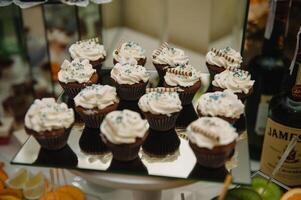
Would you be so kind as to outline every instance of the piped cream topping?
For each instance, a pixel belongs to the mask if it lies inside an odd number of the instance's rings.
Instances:
[[[92,66],[87,59],[81,60],[77,58],[70,62],[68,60],[64,60],[64,61],[59,72],[58,73],[58,79],[60,82],[67,83],[75,82],[82,83],[88,82],[94,73],[96,73],[96,70],[92,68]]]
[[[25,126],[28,128],[33,130],[37,132],[49,131],[64,128],[70,128],[70,127],[74,122],[74,113],[72,109],[71,108],[69,109],[65,103],[57,103],[54,98],[44,98],[42,99],[36,99],[32,105],[30,107],[25,116]]]
[[[188,87],[193,86],[196,82],[200,81],[200,79],[201,77],[199,72],[195,70],[195,69],[193,66],[189,65],[181,65],[171,69],[167,69],[166,75],[164,77],[165,82],[170,86],[177,86]]]
[[[76,43],[71,45],[69,49],[69,53],[71,54],[72,59],[80,58],[83,59],[87,59],[90,61],[94,61],[105,58],[106,54],[106,52],[103,45],[99,44],[97,38],[93,39],[91,39],[83,41],[76,42]]]
[[[144,112],[151,112],[149,113],[160,115],[158,114],[166,115],[170,116],[171,114],[179,112],[182,108],[181,101],[180,101],[178,93],[174,92],[150,92],[148,93],[143,95],[139,100],[138,105],[140,109]]]
[[[119,98],[117,96],[116,88],[108,85],[104,85],[94,84],[95,85],[88,86],[82,90],[78,93],[74,100],[76,106],[80,106],[86,109],[91,109],[96,108],[100,110],[119,102]]]
[[[226,70],[219,74],[216,74],[212,83],[214,86],[219,87],[223,89],[228,89],[232,91],[234,93],[241,93],[248,94],[250,90],[253,86],[254,84],[254,80],[251,80],[251,76],[249,72],[243,70],[237,69],[235,70]]]
[[[189,60],[188,56],[187,56],[183,50],[177,48],[166,46],[164,48],[160,49],[161,48],[154,50],[153,55],[153,62],[157,64],[165,64],[170,66],[171,67],[175,67],[175,66],[188,64]]]
[[[128,144],[136,142],[136,138],[143,138],[148,131],[149,127],[147,120],[143,120],[140,115],[139,113],[130,110],[124,109],[126,110],[118,111],[114,111],[107,114],[103,121],[101,125],[101,131],[103,135],[104,133],[105,138],[114,144]]]
[[[218,50],[214,48],[213,48],[207,53],[206,58],[206,62],[209,64],[228,69],[231,69],[240,68],[242,61],[242,57],[239,52],[236,51],[230,47],[228,47]]]
[[[240,118],[244,111],[244,104],[238,98],[231,90],[225,90],[222,92],[218,91],[216,92],[206,93],[199,98],[197,108],[200,113],[205,116],[226,117],[238,119]]]
[[[114,50],[113,53],[113,58],[117,61],[119,62],[121,59],[121,58],[125,59],[129,58],[133,58],[137,60],[141,59],[142,58],[146,58],[145,53],[145,49],[142,48],[137,42],[129,41],[130,42],[126,42],[121,45],[120,48]]]
[[[111,78],[115,80],[118,84],[125,84],[132,85],[141,82],[147,82],[149,79],[149,75],[146,69],[142,66],[135,64],[125,63],[127,64],[116,63],[116,64],[111,71]]]
[[[191,142],[197,145],[198,147],[212,149],[217,146],[227,145],[235,141],[238,136],[238,135],[235,129],[231,124],[224,120],[220,118],[216,117],[203,117],[196,120],[190,124],[187,128],[187,132],[190,143]]]

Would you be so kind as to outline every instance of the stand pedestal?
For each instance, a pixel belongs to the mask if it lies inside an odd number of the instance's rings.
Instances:
[[[95,172],[85,172],[81,171],[71,170],[70,172],[94,184],[99,186],[117,189],[127,189],[132,190],[133,198],[135,200],[161,200],[162,194],[162,189],[169,189],[178,187],[183,186],[194,183],[192,180],[174,179],[167,179],[155,177],[137,176],[132,175],[114,174],[110,174]]]

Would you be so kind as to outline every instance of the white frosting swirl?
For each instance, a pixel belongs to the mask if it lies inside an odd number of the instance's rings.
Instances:
[[[189,60],[188,56],[186,55],[185,54],[183,50],[177,48],[169,47],[164,47],[158,56],[153,57],[153,62],[157,64],[164,64],[174,67],[178,65],[183,65],[188,64]],[[153,55],[156,51],[158,50],[154,50]]]
[[[141,81],[146,82],[149,80],[149,75],[146,69],[142,66],[135,64],[124,64],[116,63],[116,64],[111,71],[111,78],[115,80],[118,84],[125,84],[132,85],[141,82]]]
[[[220,67],[225,67],[223,68],[229,69],[240,68],[242,61],[242,57],[239,52],[236,51],[230,47],[227,47],[220,50],[218,50],[234,60],[235,61],[231,62],[223,57],[218,55],[212,51],[209,51],[206,56],[206,62],[209,64],[214,65]]]
[[[127,58],[133,58],[137,60],[146,58],[144,54],[145,54],[145,49],[144,49],[137,43],[132,41],[128,41],[130,42],[123,43],[118,51],[117,49],[113,51],[113,58],[117,61],[119,62],[122,57]]]
[[[128,144],[136,142],[136,138],[143,138],[147,132],[149,128],[149,125],[147,121],[142,119],[139,113],[130,110],[124,109],[126,110],[118,111],[114,111],[109,113],[104,119],[104,120],[101,125],[101,131],[104,135],[107,140],[114,144]]]
[[[223,89],[228,89],[232,91],[234,93],[243,93],[248,94],[250,90],[253,86],[254,84],[254,80],[251,80],[251,75],[246,71],[237,69],[235,70],[226,70],[219,74],[216,74],[212,83],[214,86],[219,87]]]
[[[177,75],[173,73],[167,72],[166,71],[166,75],[164,77],[165,82],[170,86],[177,86],[188,87],[193,86],[196,82],[200,80],[200,73],[195,70],[195,68],[190,65],[183,65],[173,68],[176,70],[181,70],[189,73],[190,71],[192,74],[191,76]]]
[[[187,128],[187,132],[190,143],[191,142],[197,145],[198,147],[203,148],[213,149],[216,146],[227,145],[235,141],[238,136],[238,135],[235,129],[231,124],[224,120],[220,118],[216,117],[202,117],[191,123]],[[214,140],[203,134],[201,133],[206,133],[215,136],[219,137],[219,140]],[[192,129],[192,125],[193,126],[197,127],[200,132],[196,132]]]
[[[70,62],[68,60],[64,60],[64,61],[59,72],[58,73],[58,79],[60,82],[67,83],[74,82],[83,83],[88,82],[93,74],[96,73],[96,70],[92,68],[92,66],[87,59],[81,60],[77,58]]]
[[[101,110],[109,106],[119,102],[119,100],[117,96],[116,88],[108,85],[104,85],[94,84],[95,85],[88,86],[82,90],[77,95],[74,99],[74,101],[76,106],[80,106],[84,108],[89,109],[97,108]]]
[[[41,99],[36,99],[32,105],[30,107],[25,116],[25,126],[28,128],[33,130],[37,132],[49,131],[64,128],[70,128],[74,121],[74,113],[72,109],[71,108],[69,109],[65,103],[57,103],[54,98],[45,98]]]
[[[144,94],[139,100],[138,105],[140,109],[144,112],[149,112],[153,114],[161,114],[170,116],[173,113],[179,112],[182,108],[178,93],[174,92],[164,92],[162,93],[158,92],[149,92],[151,93]]]
[[[244,111],[244,104],[238,98],[231,90],[225,90],[222,92],[219,91],[210,93],[206,93],[199,98],[197,108],[200,113],[205,116],[216,116],[234,118],[238,119]]]
[[[106,52],[103,45],[100,44],[93,40],[89,40],[85,41],[81,41],[71,45],[69,49],[69,53],[71,54],[72,59],[78,58],[87,59],[90,61],[95,61],[101,59],[102,59],[106,56]]]

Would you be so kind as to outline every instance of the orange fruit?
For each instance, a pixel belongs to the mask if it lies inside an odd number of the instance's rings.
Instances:
[[[67,193],[68,194],[75,200],[84,200],[85,198],[85,196],[83,192],[77,187],[70,185],[67,185],[59,187],[56,191],[61,192]]]
[[[49,192],[45,193],[41,198],[40,196],[39,200],[59,200],[59,197],[57,193],[55,192]]]
[[[301,188],[295,188],[293,189],[292,189],[288,191],[282,196],[280,200],[301,200]]]
[[[0,200],[21,200],[23,199],[14,196],[8,195],[2,195],[1,197],[0,195]]]
[[[0,190],[0,197],[3,196],[13,196],[19,199],[22,199],[23,195],[21,190],[17,190],[9,188],[5,188],[7,189]]]
[[[42,197],[39,198],[39,200],[76,200],[71,197],[73,196],[71,196],[67,193],[63,192],[53,191],[54,192],[49,192],[45,193]]]
[[[8,179],[8,176],[6,172],[1,168],[0,169],[0,180],[4,182]]]
[[[1,179],[0,181],[0,191],[4,189],[5,188],[5,184]]]

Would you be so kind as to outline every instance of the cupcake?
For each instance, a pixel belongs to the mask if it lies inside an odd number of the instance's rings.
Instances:
[[[181,102],[178,93],[174,92],[162,92],[152,91],[140,97],[138,104],[139,107],[142,111],[145,117],[148,121],[151,128],[155,130],[162,131],[173,129],[175,126],[176,120],[182,108]],[[160,88],[154,88],[157,89],[162,89]]]
[[[243,101],[251,94],[253,90],[254,80],[251,80],[251,76],[249,72],[244,70],[236,69],[234,70],[226,70],[221,73],[214,76],[214,80],[212,82],[212,90],[215,91],[222,91],[226,89],[230,90],[237,95],[239,99]]]
[[[197,110],[200,117],[205,117],[203,116],[212,117],[218,117],[223,119],[227,121],[233,125],[235,121],[239,119],[244,112],[244,105],[232,91],[227,89],[222,92],[220,91],[213,92],[202,95],[198,101]]]
[[[230,47],[228,47],[218,50],[214,48],[213,48],[207,53],[206,58],[206,64],[210,73],[212,77],[213,78],[215,74],[221,73],[222,72],[227,69],[237,69],[241,67],[242,59],[242,57],[239,52],[236,51]]]
[[[57,103],[54,98],[45,98],[41,99],[36,99],[27,112],[25,116],[25,129],[28,134],[33,135],[36,140],[37,140],[41,147],[50,150],[57,150],[63,148],[67,143],[68,138],[74,121],[74,113],[72,109],[69,109],[65,103]]]
[[[154,50],[152,56],[152,61],[159,75],[159,77],[162,81],[167,69],[168,68],[175,67],[179,65],[184,65],[188,64],[189,61],[188,56],[186,56],[183,50],[176,48],[170,47],[167,43],[163,43],[160,48]]]
[[[123,43],[119,48],[118,48],[113,51],[113,60],[114,66],[117,62],[118,64],[122,58],[125,59],[133,58],[136,60],[138,65],[144,66],[146,62],[145,49],[142,48],[138,43],[131,41]]]
[[[111,77],[113,80],[115,87],[116,85],[118,95],[121,99],[126,100],[137,100],[144,94],[145,94],[146,87],[148,83],[149,77],[149,75],[147,71],[143,66],[131,63],[122,64],[117,62],[111,71]]]
[[[12,135],[13,130],[14,120],[12,117],[4,117],[0,118],[0,145],[3,144],[8,144],[10,139]]]
[[[94,128],[99,128],[104,116],[108,113],[113,111],[117,109],[119,101],[118,96],[117,98],[116,88],[108,85],[104,85],[94,84],[95,85],[88,86],[82,90],[77,94],[74,99],[76,112],[81,116],[81,118],[85,123],[87,127]]]
[[[189,144],[193,151],[197,159],[198,164],[204,167],[213,168],[217,168],[222,167],[229,158],[235,148],[236,140],[238,136],[236,131],[231,124],[224,120],[220,118],[216,117],[202,117],[193,122],[187,127],[187,131],[189,142]]]
[[[113,153],[113,159],[120,161],[130,161],[136,159],[141,146],[146,138],[148,134],[149,125],[148,125],[147,121],[142,119],[139,114],[133,111],[127,110],[121,111],[114,111],[105,116],[103,123],[101,125],[101,131],[102,135],[101,136],[103,141],[106,145]]]
[[[76,42],[77,43],[71,45],[69,49],[69,53],[70,53],[72,59],[80,58],[81,59],[85,59],[89,60],[90,63],[94,69],[100,70],[102,64],[105,60],[106,56],[106,52],[103,45],[99,44],[98,39],[99,38],[92,38],[94,39],[90,39],[82,41]]]
[[[183,105],[187,105],[191,103],[194,96],[201,86],[200,73],[199,73],[190,65],[182,65],[176,67],[172,69],[167,69],[166,75],[164,77],[164,86],[167,87],[176,87],[180,88],[179,92],[179,96]]]
[[[97,83],[99,77],[98,76],[95,69],[92,68],[92,66],[87,59],[81,60],[77,58],[70,62],[68,60],[64,60],[64,61],[58,74],[58,79],[60,84],[66,93],[67,93],[70,98],[74,98],[80,91],[80,90],[89,85],[91,85]]]

